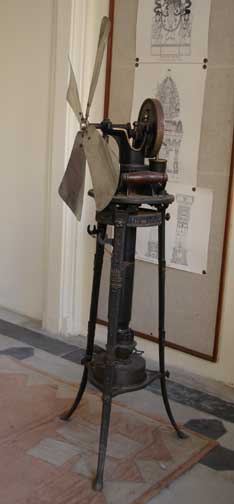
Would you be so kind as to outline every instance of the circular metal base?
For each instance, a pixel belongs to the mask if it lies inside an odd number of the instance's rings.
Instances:
[[[138,386],[146,380],[146,367],[144,358],[137,354],[133,353],[129,358],[124,361],[117,360],[113,363],[115,372],[114,373],[113,388],[125,386]],[[106,352],[104,351],[94,356],[94,357],[89,364],[89,371],[90,381],[94,380],[95,384],[99,384],[102,388],[104,382],[104,378],[106,365]]]

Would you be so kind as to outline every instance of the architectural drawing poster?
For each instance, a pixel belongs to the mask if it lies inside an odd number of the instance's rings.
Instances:
[[[183,64],[156,64],[141,64],[135,70],[135,75],[132,114],[131,121],[136,120],[142,102],[147,98],[158,98],[163,106],[165,123],[164,141],[159,154],[160,157],[167,159],[167,170],[169,181],[187,184],[196,185],[197,181],[197,168],[199,151],[201,126],[206,74],[201,65]]]
[[[138,10],[137,25],[136,55],[141,62],[165,62],[169,61],[174,62],[201,63],[207,57],[208,47],[208,35],[211,0],[139,0]]]
[[[213,194],[211,190],[197,187],[195,191],[188,185],[169,183],[167,188],[169,193],[174,194],[176,200],[169,207],[168,211],[170,214],[171,218],[166,224],[166,258],[167,266],[186,271],[201,274],[207,270],[207,266],[209,239],[211,222]],[[136,259],[143,260],[148,262],[157,263],[158,255],[158,227],[152,227],[150,228],[138,228],[137,232],[136,253]]]

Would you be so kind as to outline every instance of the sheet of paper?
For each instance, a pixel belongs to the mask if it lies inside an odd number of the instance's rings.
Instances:
[[[143,62],[175,62],[200,63],[207,57],[208,49],[208,35],[211,0],[139,0],[137,24],[136,56]],[[186,13],[187,9],[191,13]]]
[[[201,65],[194,65],[172,64],[170,65],[153,63],[155,64],[141,64],[135,71],[135,75],[133,104],[131,120],[133,121],[137,119],[142,102],[147,98],[158,98],[163,106],[165,123],[164,142],[159,154],[160,157],[167,159],[167,172],[170,181],[182,182],[186,184],[196,185],[197,181],[197,169],[200,140],[200,135],[202,116],[204,95],[206,76],[206,72]]]
[[[198,188],[194,191],[192,187],[182,184],[177,184],[169,183],[167,188],[168,192],[174,194],[175,198],[175,202],[171,205],[168,210],[171,216],[170,221],[166,223],[166,256],[167,266],[186,271],[201,274],[207,271],[207,266],[209,239],[211,222],[213,193],[210,189]],[[155,226],[154,228],[138,228],[137,232],[136,253],[136,259],[156,263],[158,259],[158,230]]]

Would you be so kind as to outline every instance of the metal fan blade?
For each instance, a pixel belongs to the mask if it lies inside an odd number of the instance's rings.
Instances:
[[[109,146],[93,125],[89,125],[83,137],[83,143],[85,154],[89,167],[91,175],[97,211],[101,211],[109,204],[117,189],[119,181],[120,168],[118,159],[110,149]]]
[[[76,136],[70,158],[68,163],[67,168],[59,188],[59,193],[64,202],[68,205],[79,221],[81,218],[83,203],[84,189],[85,181],[85,173],[86,159],[84,150],[82,142],[83,142],[82,134],[79,132]]]
[[[96,55],[92,79],[91,81],[86,112],[86,118],[88,118],[90,109],[95,91],[100,71],[104,53],[105,48],[108,38],[110,30],[111,24],[109,18],[103,17],[100,29],[99,38]]]
[[[74,72],[70,61],[69,60],[70,68],[70,77],[69,84],[67,92],[67,100],[74,113],[78,120],[79,124],[81,124],[81,120],[83,116],[79,94],[76,80]]]

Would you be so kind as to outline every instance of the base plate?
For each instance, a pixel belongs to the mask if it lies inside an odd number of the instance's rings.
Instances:
[[[145,369],[145,360],[139,355],[133,353],[128,360],[124,361],[117,360],[112,363],[114,367],[114,377],[112,385],[112,396],[113,396],[132,391],[141,389],[145,387],[156,379],[160,378],[160,373],[157,371],[150,371]],[[91,362],[87,363],[89,381],[102,392],[104,387],[105,371],[107,367],[105,362],[106,352],[104,351],[94,356]]]

